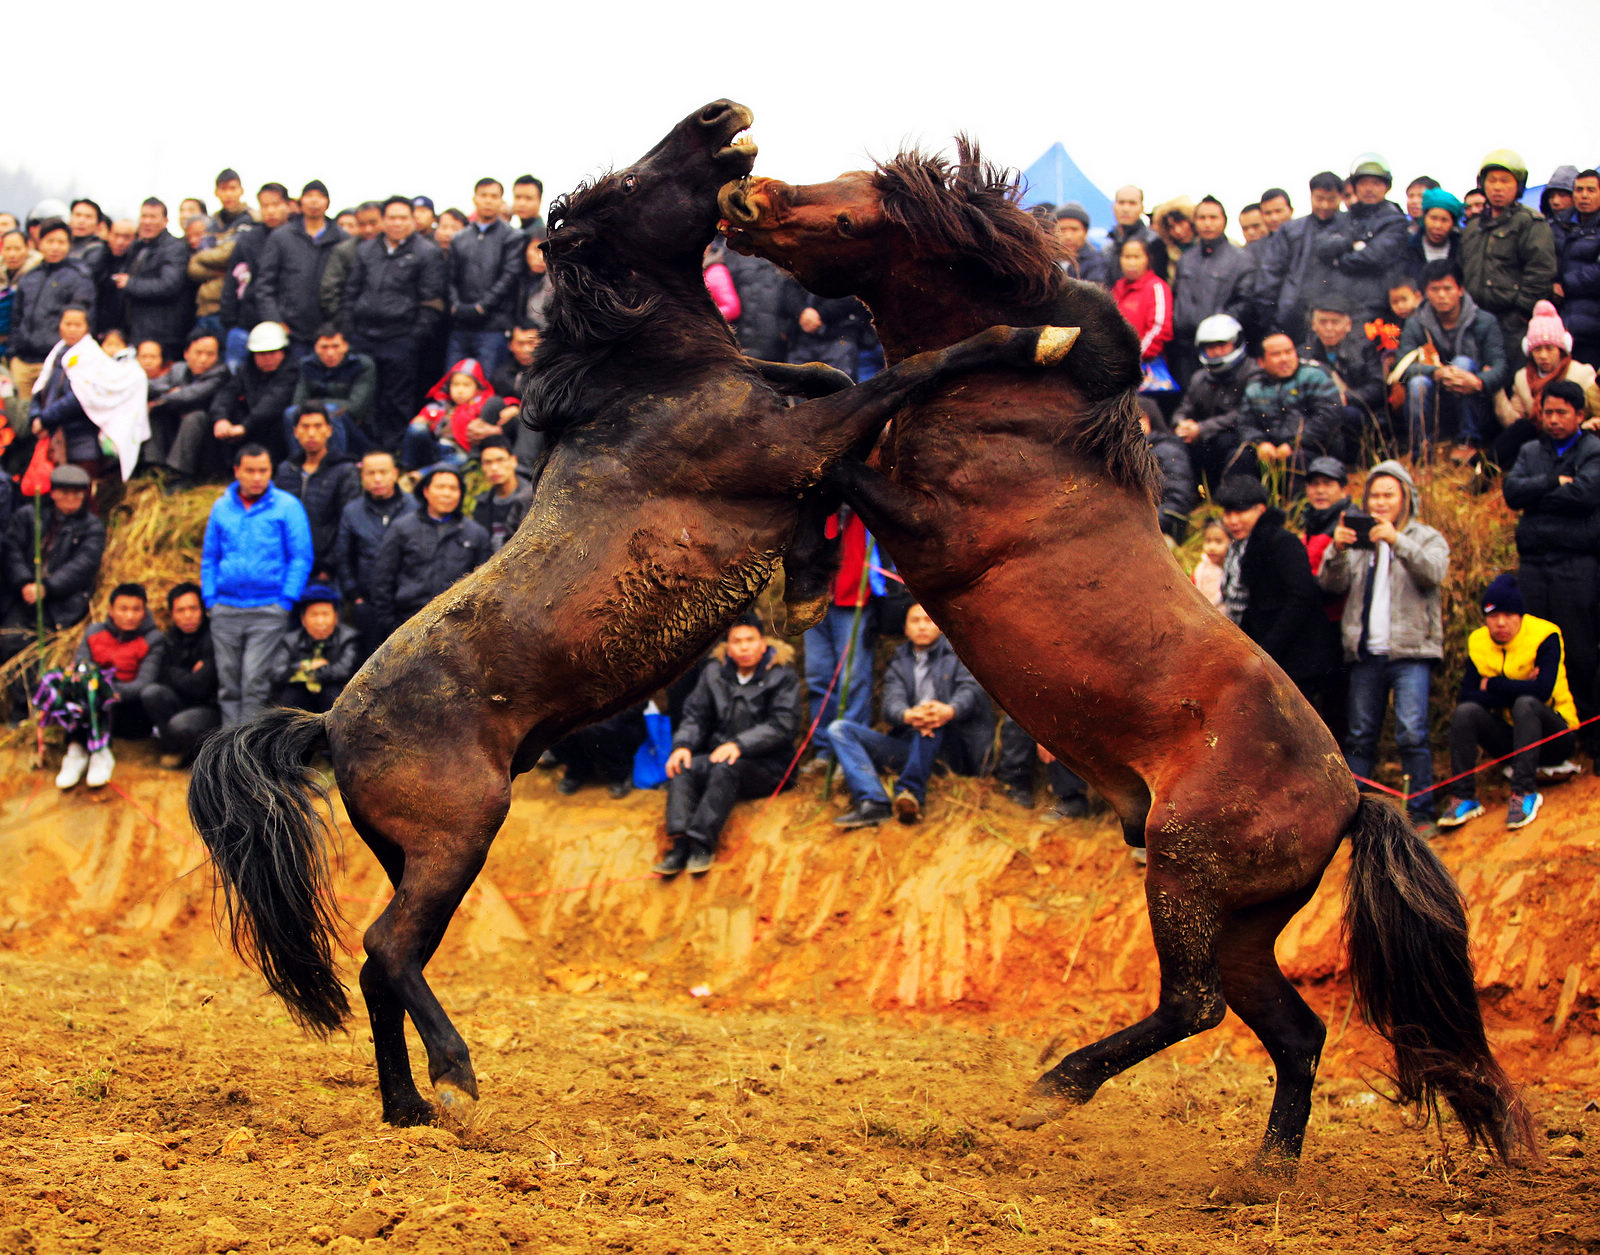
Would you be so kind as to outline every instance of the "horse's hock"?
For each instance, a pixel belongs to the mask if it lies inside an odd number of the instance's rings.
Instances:
[[[925,823],[840,833],[815,784],[735,810],[718,863],[706,877],[665,883],[648,873],[661,832],[662,794],[641,792],[617,803],[597,789],[562,798],[545,772],[519,779],[510,816],[434,963],[453,972],[444,996],[468,1000],[474,980],[521,984],[530,998],[548,990],[723,1008],[791,1005],[829,1012],[945,1017],[1070,1048],[1135,1019],[1153,1004],[1157,977],[1139,870],[1110,822],[1048,824],[973,781],[948,780],[935,787]],[[7,752],[0,794],[0,949],[234,966],[212,931],[209,870],[186,817],[186,775],[161,771],[135,749],[125,754],[109,789],[62,795],[18,753]],[[1507,833],[1494,812],[1437,842],[1468,899],[1477,967],[1496,1040],[1518,1077],[1571,1084],[1600,1082],[1600,849],[1600,782],[1587,778],[1552,788],[1537,824]],[[1384,1056],[1352,1016],[1339,939],[1345,856],[1339,855],[1312,904],[1291,923],[1278,944],[1285,969],[1329,1023],[1328,1069],[1364,1074]],[[348,835],[338,885],[347,946],[358,955],[361,931],[389,899],[387,881],[363,845]],[[1242,1027],[1232,1040],[1258,1050]]]

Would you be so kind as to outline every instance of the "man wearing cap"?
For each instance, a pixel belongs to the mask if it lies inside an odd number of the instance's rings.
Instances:
[[[1175,378],[1185,382],[1200,364],[1193,337],[1201,322],[1215,313],[1228,313],[1243,325],[1252,319],[1249,278],[1255,259],[1225,237],[1228,218],[1223,205],[1209,194],[1196,204],[1192,218],[1198,241],[1178,259],[1173,290],[1173,337],[1166,352]]]
[[[1555,623],[1562,631],[1569,681],[1580,721],[1600,713],[1596,690],[1596,668],[1600,661],[1600,533],[1600,437],[1580,428],[1586,399],[1580,386],[1565,379],[1548,382],[1542,390],[1539,437],[1523,446],[1504,482],[1505,503],[1520,514],[1515,533],[1519,565],[1518,583],[1528,612]],[[1597,739],[1592,727],[1581,734],[1587,748],[1593,746]]]
[[[437,220],[433,200],[425,195],[419,195],[412,198],[410,203],[414,229],[418,233],[431,238]]]
[[[35,504],[31,500],[13,512],[0,548],[0,627],[6,628],[0,659],[11,657],[34,636],[38,603],[43,602],[45,630],[54,632],[72,626],[87,617],[105,546],[105,525],[88,508],[90,477],[80,466],[58,466],[51,474],[49,496],[39,502],[39,530],[43,541],[41,569],[36,572],[34,561]]]
[[[1349,174],[1356,197],[1331,232],[1322,233],[1316,247],[1318,260],[1334,272],[1332,285],[1353,318],[1362,322],[1381,316],[1388,311],[1387,282],[1390,273],[1404,257],[1409,239],[1409,222],[1403,210],[1387,198],[1393,179],[1384,159],[1371,153],[1358,157]]]
[[[292,401],[297,373],[287,365],[288,339],[281,324],[264,322],[253,328],[247,340],[248,357],[215,393],[207,411],[184,415],[165,461],[181,482],[198,480],[215,474],[242,442],[259,443],[281,457],[285,444],[283,414]]]
[[[210,616],[223,726],[242,722],[268,703],[272,684],[271,659],[285,628],[288,613],[305,589],[314,556],[310,526],[301,503],[272,484],[273,465],[268,451],[257,443],[244,443],[233,453],[234,481],[212,507],[206,527],[202,553],[202,597]]]
[[[1437,823],[1442,830],[1457,827],[1483,814],[1473,775],[1480,749],[1496,760],[1515,754],[1511,768],[1512,794],[1508,807],[1507,828],[1521,828],[1534,820],[1543,799],[1536,786],[1541,765],[1553,779],[1578,773],[1570,758],[1576,746],[1571,731],[1579,720],[1566,675],[1562,635],[1557,625],[1527,613],[1516,579],[1507,572],[1494,579],[1481,600],[1486,624],[1469,634],[1468,657],[1451,725],[1451,784]]]
[[[320,283],[333,248],[347,237],[340,227],[326,218],[330,199],[323,181],[313,180],[304,186],[300,198],[301,213],[268,235],[254,283],[260,320],[285,325],[296,358],[303,358],[310,349],[317,331],[326,321],[320,298]]]
[[[1495,317],[1501,328],[1511,371],[1523,364],[1520,345],[1535,303],[1553,297],[1557,271],[1554,237],[1547,222],[1519,200],[1529,178],[1525,161],[1512,150],[1502,149],[1488,153],[1480,167],[1478,185],[1487,200],[1483,212],[1468,221],[1461,234],[1460,255],[1466,289],[1478,306]]]
[[[1069,202],[1055,211],[1055,235],[1066,255],[1061,265],[1070,276],[1088,282],[1107,283],[1108,278],[1105,259],[1098,247],[1089,241],[1090,216],[1083,206],[1075,202]]]
[[[1349,306],[1337,295],[1313,302],[1310,334],[1301,349],[1301,359],[1325,368],[1340,392],[1341,415],[1339,455],[1352,464],[1359,459],[1363,434],[1372,426],[1381,434],[1388,435],[1385,377],[1378,344],[1355,327]]]

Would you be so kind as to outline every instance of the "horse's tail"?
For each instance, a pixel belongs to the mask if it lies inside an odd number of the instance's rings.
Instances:
[[[1522,1147],[1534,1149],[1530,1117],[1515,1087],[1501,1067],[1488,1044],[1470,961],[1464,900],[1452,876],[1398,807],[1364,796],[1348,833],[1353,851],[1343,923],[1356,1001],[1367,1023],[1391,1043],[1397,1098],[1437,1119],[1439,1098],[1445,1099],[1473,1143],[1488,1142],[1506,1162]]]
[[[308,765],[314,753],[327,745],[325,717],[287,708],[272,708],[241,724],[219,730],[206,740],[194,764],[188,799],[191,822],[209,850],[223,896],[233,950],[260,971],[300,1026],[321,1037],[340,1027],[350,1011],[345,990],[334,969],[333,950],[339,918],[330,889],[323,840],[326,828],[316,803],[328,804],[327,790]]]

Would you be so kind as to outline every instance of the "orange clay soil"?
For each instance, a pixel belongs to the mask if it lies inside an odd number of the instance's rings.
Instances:
[[[1536,1110],[1546,1162],[1507,1171],[1467,1148],[1454,1124],[1421,1128],[1372,1092],[1385,1056],[1351,1012],[1337,936],[1344,856],[1279,946],[1286,966],[1331,1028],[1302,1170],[1293,1184],[1249,1172],[1273,1089],[1266,1056],[1236,1020],[1151,1060],[1035,1133],[1010,1129],[1030,1081],[1059,1055],[1145,1012],[1156,980],[1137,869],[1108,822],[1047,824],[972,781],[938,782],[923,826],[837,835],[814,780],[770,805],[739,808],[720,864],[701,881],[660,884],[645,874],[660,833],[660,795],[558,797],[544,772],[520,781],[510,822],[427,974],[473,1049],[484,1097],[470,1126],[396,1131],[381,1125],[365,1024],[325,1044],[302,1038],[256,977],[220,948],[211,931],[208,875],[183,814],[183,776],[159,771],[137,748],[123,753],[111,790],[64,796],[16,755],[0,765],[0,1255],[70,1252],[472,1251],[1450,1251],[1600,1250],[1600,1084],[1596,825],[1600,788],[1591,778],[1552,787],[1536,824],[1508,835],[1489,793],[1490,815],[1438,843],[1467,893],[1493,1036]],[[352,837],[339,887],[352,945],[385,896],[375,862]]]

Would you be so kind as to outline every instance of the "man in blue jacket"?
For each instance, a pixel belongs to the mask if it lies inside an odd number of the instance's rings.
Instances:
[[[210,617],[223,726],[246,721],[269,702],[272,680],[270,658],[283,632],[288,612],[304,591],[313,561],[313,542],[306,513],[299,500],[272,485],[273,469],[270,454],[259,444],[247,443],[238,448],[233,461],[235,480],[213,506],[208,520],[202,553],[202,595]]]

